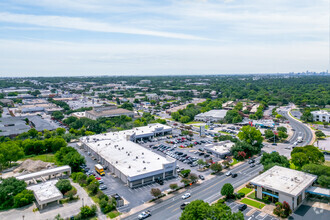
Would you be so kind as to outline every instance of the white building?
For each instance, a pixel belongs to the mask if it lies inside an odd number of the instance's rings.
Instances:
[[[302,203],[306,196],[306,191],[308,191],[314,182],[317,178],[317,176],[299,171],[277,166],[272,167],[272,168],[251,180],[250,183],[255,186],[256,193],[256,197],[262,200],[265,196],[270,197],[273,203],[279,202],[283,203],[285,201],[289,204],[292,210],[296,210]]]
[[[148,138],[149,139],[159,135],[163,135],[172,132],[172,128],[168,126],[160,124],[154,124],[143,127],[136,128],[129,130],[116,132],[112,132],[80,138],[82,144],[81,146],[99,160],[103,166],[107,166],[109,171],[119,178],[130,187],[133,188],[139,187],[144,185],[152,183],[157,179],[168,179],[176,176],[176,162],[173,158],[161,156],[139,145],[135,141]]]
[[[218,121],[224,119],[226,115],[227,111],[228,110],[211,110],[207,112],[203,113],[201,113],[195,116],[194,120],[199,121]]]
[[[330,123],[330,112],[323,110],[319,110],[321,111],[314,111],[310,113],[313,115],[313,120],[315,121],[326,122]]]
[[[134,112],[121,108],[117,108],[117,106],[113,105],[109,105],[111,106],[99,107],[94,107],[93,110],[89,111],[86,111],[85,116],[90,119],[95,120],[102,117],[108,118],[109,117],[115,117],[123,115],[125,115],[129,117],[134,117]]]
[[[58,205],[60,200],[64,197],[63,196],[62,194],[55,185],[56,184],[58,180],[51,180],[53,181],[48,181],[43,183],[27,187],[27,189],[32,190],[34,194],[36,200],[41,209],[43,209],[43,207],[49,203],[57,201]]]
[[[226,156],[231,154],[231,148],[236,144],[232,142],[228,140],[229,141],[224,141],[217,143],[205,145],[205,148],[211,153],[216,157],[224,159]]]

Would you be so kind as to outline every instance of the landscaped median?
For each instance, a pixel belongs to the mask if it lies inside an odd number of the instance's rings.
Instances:
[[[240,202],[254,207],[257,208],[262,209],[265,205],[265,204],[249,199],[245,198],[240,201]]]

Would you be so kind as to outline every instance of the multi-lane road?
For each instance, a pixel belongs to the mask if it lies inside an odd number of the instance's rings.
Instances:
[[[152,220],[169,219],[167,220],[175,219],[179,219],[182,212],[180,205],[184,202],[189,202],[200,199],[205,201],[211,203],[217,200],[221,197],[220,193],[222,186],[226,183],[231,183],[235,188],[247,182],[259,174],[259,172],[264,169],[261,164],[251,168],[249,164],[244,163],[236,167],[231,170],[232,173],[236,173],[239,175],[235,178],[233,178],[224,174],[205,181],[198,185],[194,186],[183,193],[179,193],[173,197],[158,204],[156,204],[145,210],[151,210],[152,216],[148,219]],[[139,214],[143,211],[131,215],[123,219],[131,220],[129,219],[137,219]],[[180,197],[187,192],[191,193],[191,197],[185,200]]]

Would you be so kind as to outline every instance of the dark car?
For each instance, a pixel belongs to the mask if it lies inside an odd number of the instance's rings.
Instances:
[[[247,162],[250,164],[254,163],[256,161],[253,159],[251,159]]]
[[[190,202],[186,202],[180,205],[181,210],[184,210],[185,208]]]
[[[233,175],[232,173],[232,178],[236,178],[238,176],[235,172]]]
[[[247,207],[247,205],[246,204],[243,204],[239,205],[238,209],[241,211],[244,211]]]
[[[250,166],[251,168],[255,167],[255,164],[253,162]]]

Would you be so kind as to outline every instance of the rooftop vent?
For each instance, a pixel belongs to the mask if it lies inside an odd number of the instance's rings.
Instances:
[[[130,169],[131,167],[132,166],[127,167]]]
[[[136,159],[138,159],[138,156],[136,156]]]

